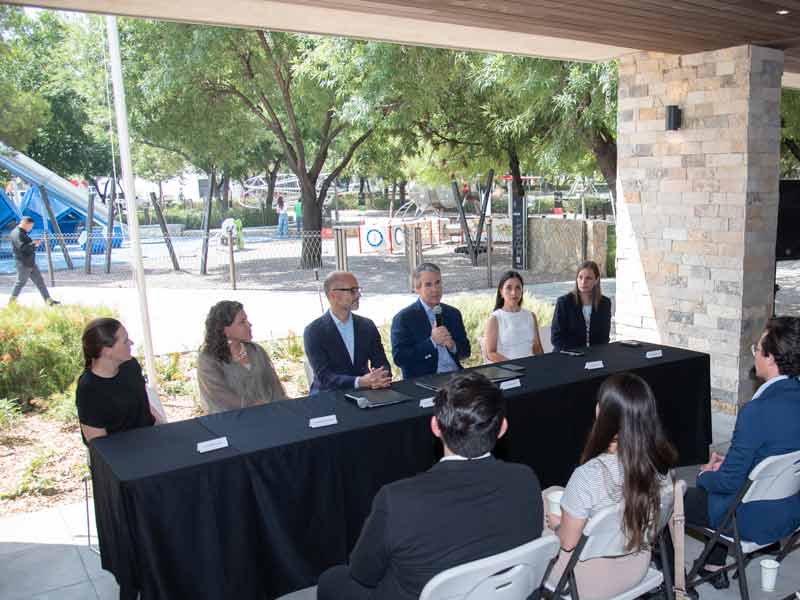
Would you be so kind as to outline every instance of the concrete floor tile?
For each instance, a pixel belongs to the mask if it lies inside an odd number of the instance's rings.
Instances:
[[[0,519],[0,554],[5,542],[12,542],[16,544],[72,544],[72,539],[64,520],[58,509],[54,508],[39,512],[15,515]]]
[[[34,595],[47,593],[57,589],[89,582],[88,574],[74,546],[62,545],[37,545],[16,553],[4,555],[0,565],[0,598],[7,600],[27,599]]]
[[[119,587],[112,575],[106,573],[97,579],[93,579],[91,582],[94,587],[98,600],[118,600],[119,596]]]
[[[29,600],[95,600],[97,596],[94,586],[89,581],[51,591],[45,593],[32,596]]]
[[[58,511],[64,522],[66,530],[72,541],[72,543],[86,545],[87,541],[87,515],[85,502],[80,502],[59,507]],[[88,512],[91,539],[93,544],[97,544],[97,534],[95,520],[94,504],[91,498],[89,500],[89,514]]]

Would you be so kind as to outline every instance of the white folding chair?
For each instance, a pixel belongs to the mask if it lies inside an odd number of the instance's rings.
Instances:
[[[539,332],[540,342],[542,346],[544,353],[550,353],[554,350],[551,341],[551,326],[544,326],[539,328]]]
[[[548,565],[557,553],[559,545],[558,537],[546,536],[499,554],[451,568],[437,575],[426,584],[420,596],[420,600],[525,600],[540,586]]]
[[[478,339],[480,350],[481,359],[483,364],[488,364],[491,362],[488,358],[486,351],[486,341],[484,336],[480,336]]]
[[[545,581],[543,592],[545,598],[562,598],[576,600],[580,598],[574,572],[575,567],[579,560],[588,560],[594,558],[619,556],[625,554],[626,540],[621,526],[624,507],[620,504],[600,511],[589,519],[565,569],[555,587]],[[636,586],[608,600],[633,600],[656,588],[664,582],[664,587],[668,600],[673,600],[672,580],[670,576],[665,545],[662,534],[672,514],[673,502],[672,488],[663,490],[661,498],[661,508],[655,536],[661,556],[664,573],[650,566],[645,576]]]
[[[729,552],[733,551],[735,562],[725,567],[725,571],[737,569],[741,600],[749,600],[749,593],[745,570],[751,554],[780,540],[773,540],[769,543],[761,544],[742,539],[739,532],[736,511],[741,504],[758,501],[779,500],[798,494],[800,490],[800,451],[766,458],[756,466],[752,470],[717,529],[692,526],[687,523],[686,528],[709,539],[687,578],[687,588],[693,588],[717,574],[715,573],[701,577],[697,577],[699,569],[704,566],[707,557],[716,543],[726,544]],[[781,560],[795,547],[800,534],[799,527],[784,545],[777,559]],[[732,536],[724,534],[725,531],[732,532]]]
[[[303,364],[308,383],[309,390],[310,390],[314,380],[314,371],[308,360],[305,355],[303,358]]]

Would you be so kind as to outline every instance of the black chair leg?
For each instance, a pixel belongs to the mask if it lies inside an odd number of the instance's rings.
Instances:
[[[663,534],[658,537],[659,552],[661,557],[662,572],[664,579],[663,584],[667,600],[674,600],[674,593],[672,579],[670,569],[669,555],[667,551],[666,543]],[[683,568],[683,565],[677,566],[676,564],[676,568]]]
[[[775,560],[780,563],[796,546],[797,542],[800,537],[800,532],[795,532],[787,541],[781,548],[780,553],[776,556]]]
[[[735,521],[734,523],[735,554],[737,565],[738,580],[741,600],[749,600],[749,593],[746,572],[746,562],[742,551],[741,542],[741,538],[738,532],[738,528]]]

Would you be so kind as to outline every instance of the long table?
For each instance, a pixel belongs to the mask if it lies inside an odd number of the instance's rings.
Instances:
[[[416,400],[375,409],[359,409],[339,392],[232,411],[96,439],[91,445],[92,476],[102,565],[122,583],[140,587],[143,599],[268,599],[314,584],[321,571],[347,560],[377,491],[383,484],[427,470],[441,455],[441,445],[430,433],[431,408],[421,408],[418,400],[432,395],[409,380],[393,385]],[[666,432],[679,451],[681,466],[706,462],[711,441],[710,360],[706,354],[657,345],[633,348],[612,344],[588,349],[584,358],[553,354],[512,361],[525,367],[518,388],[507,390],[509,431],[494,450],[499,458],[531,465],[543,486],[565,483],[575,467],[593,420],[597,388],[608,375],[624,371],[635,371],[653,387]],[[199,454],[196,443],[227,436],[229,447]],[[338,425],[310,429],[309,419],[335,413]],[[586,361],[603,360],[603,369],[585,370]],[[661,349],[663,357],[646,360],[645,350]]]

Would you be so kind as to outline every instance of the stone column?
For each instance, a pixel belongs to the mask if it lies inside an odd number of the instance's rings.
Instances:
[[[779,174],[781,77],[783,69],[783,51],[753,46],[745,46],[681,56],[642,52],[619,60],[617,281],[615,321],[618,337],[630,337],[707,352],[711,355],[712,402],[717,410],[732,412],[753,394],[748,372],[753,363],[750,348],[772,312]],[[680,131],[665,132],[665,106],[678,105],[684,113]]]

